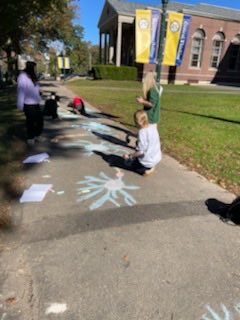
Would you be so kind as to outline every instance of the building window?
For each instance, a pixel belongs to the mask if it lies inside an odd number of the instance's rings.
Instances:
[[[192,40],[191,55],[190,66],[193,67],[199,68],[201,67],[202,57],[204,42],[205,34],[203,30],[199,29],[193,34]]]
[[[229,70],[234,71],[239,71],[240,69],[240,35],[236,35],[232,41],[231,42],[229,57],[229,61],[228,66]]]
[[[219,64],[221,60],[221,57],[223,48],[224,40],[225,38],[223,33],[219,32],[218,33],[217,32],[213,38],[212,54],[211,56],[210,67],[213,68],[218,68]]]

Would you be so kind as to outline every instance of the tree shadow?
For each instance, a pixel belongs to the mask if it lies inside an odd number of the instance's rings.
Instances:
[[[129,135],[133,134],[132,131],[129,130],[118,126],[107,124],[106,125],[111,128],[122,132],[126,134],[126,135],[130,134]]]
[[[163,111],[173,112],[187,114],[195,116],[200,117],[211,119],[227,122],[236,124],[240,124],[240,121],[228,119],[223,118],[214,116],[212,116],[201,114],[194,113],[186,111],[175,110],[171,110],[166,108],[162,108]]]
[[[104,118],[115,119],[119,119],[119,117],[105,112],[91,112],[91,116],[98,118]]]
[[[118,145],[125,147],[131,148],[132,149],[136,149],[133,147],[128,145],[127,142],[110,135],[99,133],[95,131],[92,131],[92,133],[101,139],[103,139],[104,140],[112,143]]]

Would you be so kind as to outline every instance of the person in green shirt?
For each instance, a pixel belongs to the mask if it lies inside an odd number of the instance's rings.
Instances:
[[[163,90],[162,86],[156,84],[156,76],[154,72],[147,72],[143,80],[143,96],[137,97],[137,102],[143,105],[144,110],[147,114],[148,116],[148,120],[150,124],[157,124],[160,120],[160,98]]]
[[[160,85],[156,83],[156,74],[157,73],[150,71],[145,74],[143,81],[143,96],[138,97],[136,98],[137,102],[143,105],[143,110],[147,113],[148,119],[149,124],[153,124],[157,126],[160,120],[160,98],[162,94],[163,89]],[[133,133],[128,133],[126,137],[126,144],[130,143],[130,136],[136,137],[137,136]]]

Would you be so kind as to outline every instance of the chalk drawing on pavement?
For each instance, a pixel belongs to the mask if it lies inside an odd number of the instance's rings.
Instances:
[[[51,314],[58,314],[63,313],[67,310],[67,306],[66,303],[51,303],[49,307],[46,309],[45,313],[46,315]]]
[[[3,313],[0,320],[4,320],[6,318],[7,314],[8,313]]]
[[[201,318],[201,320],[233,320],[237,318],[232,314],[237,313],[239,316],[240,314],[240,303],[235,306],[234,307],[234,311],[232,312],[227,308],[225,304],[221,303],[220,305],[222,310],[219,312],[220,311],[215,311],[210,305],[206,305],[206,309],[208,310],[207,314],[204,314]],[[238,318],[239,320],[239,317]]]
[[[100,172],[99,177],[91,176],[85,176],[85,180],[79,181],[76,183],[79,185],[85,185],[77,189],[77,194],[81,196],[77,200],[77,202],[80,202],[91,199],[100,194],[100,197],[89,206],[89,209],[92,210],[96,209],[100,207],[107,202],[112,202],[115,206],[120,207],[121,205],[119,201],[121,197],[125,203],[130,206],[136,204],[136,200],[128,192],[128,190],[136,190],[140,188],[138,186],[130,185],[126,185],[123,180],[124,173],[118,169],[117,172],[116,177],[112,178],[108,177],[104,172]]]
[[[77,124],[75,126],[75,124],[70,127],[75,128],[82,128],[88,131],[96,131],[100,133],[100,132],[104,133],[109,132],[107,133],[111,132],[111,129],[106,125],[96,122],[83,122],[85,123]]]
[[[123,154],[127,151],[125,149],[121,147],[107,142],[95,143],[92,142],[87,140],[76,140],[78,141],[61,143],[61,146],[65,148],[83,148],[86,155],[91,156],[94,154],[94,151],[97,151],[105,153]]]

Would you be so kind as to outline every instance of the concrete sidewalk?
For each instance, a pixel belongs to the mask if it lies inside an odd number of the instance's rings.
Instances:
[[[0,257],[1,269],[0,320],[16,319],[54,319],[107,320],[184,319],[227,319],[228,313],[234,319],[240,316],[240,285],[239,229],[225,224],[209,211],[205,203],[210,198],[227,203],[231,202],[235,196],[194,172],[188,170],[166,154],[154,174],[146,178],[115,166],[114,162],[134,145],[125,146],[126,129],[114,119],[87,105],[87,116],[74,117],[67,109],[67,104],[75,95],[60,83],[43,83],[44,95],[54,90],[61,98],[60,121],[54,122],[46,120],[44,134],[48,140],[29,150],[29,155],[44,152],[50,154],[49,162],[25,166],[27,189],[33,184],[52,184],[52,189],[40,203],[14,203],[16,227],[14,231],[3,236],[9,248]],[[68,140],[59,138],[52,143],[52,138],[69,134]]]

